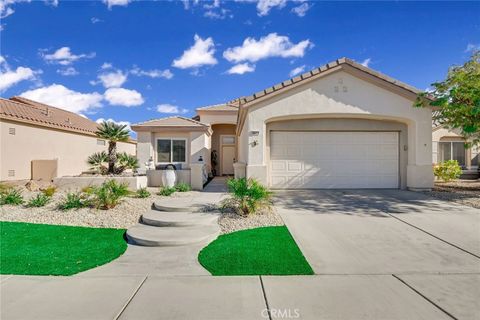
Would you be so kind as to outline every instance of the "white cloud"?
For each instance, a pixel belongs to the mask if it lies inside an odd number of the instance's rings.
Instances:
[[[114,6],[126,6],[132,1],[130,0],[103,0],[103,4],[104,2],[108,7],[110,9]]]
[[[205,10],[204,17],[206,17],[212,19],[222,20],[228,17],[231,18],[233,18],[233,14],[230,13],[230,10],[223,8],[218,8],[216,9],[210,9],[206,11]]]
[[[170,79],[174,76],[172,72],[168,69],[162,70],[157,69],[147,70],[141,70],[140,68],[136,67],[129,72],[132,74],[138,76],[146,76],[152,78],[161,78]]]
[[[92,17],[90,20],[92,24],[96,24],[97,23],[102,22],[104,21],[96,17]]]
[[[309,40],[303,40],[296,44],[292,43],[287,36],[281,36],[276,33],[270,33],[270,34],[259,39],[258,41],[253,38],[246,38],[241,46],[229,48],[223,53],[224,58],[231,62],[236,63],[246,61],[253,62],[272,57],[280,57],[284,58],[299,57],[303,57],[306,50],[313,47],[313,43]]]
[[[0,56],[0,92],[4,92],[4,91],[22,81],[29,80],[36,80],[36,75],[42,73],[41,69],[40,71],[35,71],[30,68],[21,66],[16,68],[17,69],[12,70],[6,61],[4,57]]]
[[[104,96],[105,100],[107,100],[110,105],[131,107],[140,105],[144,103],[144,100],[142,96],[138,91],[134,90],[127,89],[121,88],[110,88],[105,91]]]
[[[309,9],[311,8],[310,4],[306,2],[305,2],[300,5],[296,7],[292,8],[292,10],[291,11],[296,14],[296,15],[300,17],[304,17]]]
[[[243,63],[235,65],[234,66],[230,68],[227,72],[229,74],[242,74],[251,72],[255,71],[255,65],[253,65],[246,63]]]
[[[361,65],[365,67],[369,67],[369,66],[371,62],[371,58],[368,58],[359,63],[361,64]]]
[[[270,10],[276,7],[280,9],[286,6],[287,0],[259,0],[257,4],[257,12],[259,16],[265,16],[269,14]]]
[[[193,46],[188,49],[184,51],[181,57],[173,61],[172,66],[182,69],[193,68],[197,68],[206,65],[213,65],[217,64],[217,60],[214,56],[215,50],[215,45],[213,40],[211,37],[204,39],[195,34],[194,38],[195,42]]]
[[[105,88],[120,87],[125,83],[127,79],[127,75],[122,72],[123,71],[117,70],[115,71],[109,72],[98,75],[98,81],[92,81],[91,84],[95,85],[99,83],[103,83],[102,84]]]
[[[49,86],[23,92],[20,96],[60,108],[76,113],[92,111],[92,109],[101,107],[102,95],[96,92],[90,93],[83,93],[71,90],[62,85],[57,84],[53,84]]]
[[[30,2],[30,0],[0,0],[0,18],[2,18],[2,19],[7,17],[15,12],[12,7],[15,3],[26,2]]]
[[[180,108],[177,106],[169,104],[159,104],[156,109],[159,113],[176,114],[183,114],[188,112],[188,109],[184,109]]]
[[[290,71],[289,75],[291,76],[289,77],[293,77],[304,72],[305,71],[305,67],[307,66],[303,65],[298,67],[297,67]]]
[[[471,52],[473,52],[477,50],[480,50],[480,44],[477,44],[469,43],[466,48],[464,52],[466,53]]]
[[[95,122],[99,124],[105,121],[106,122],[112,122],[119,125],[125,125],[128,130],[131,131],[131,122],[127,121],[117,121],[111,118],[106,119],[104,118],[98,118]]]
[[[114,66],[110,63],[105,62],[105,63],[102,64],[101,68],[102,70],[114,68],[112,67]]]
[[[58,49],[53,53],[49,54],[41,53],[44,60],[49,63],[53,63],[63,65],[69,65],[76,61],[80,59],[87,59],[95,57],[95,53],[94,52],[87,54],[81,54],[77,55],[72,53],[70,47],[63,47]]]
[[[58,73],[64,76],[74,76],[79,74],[79,72],[73,67],[69,67],[62,69],[58,69],[57,72]]]

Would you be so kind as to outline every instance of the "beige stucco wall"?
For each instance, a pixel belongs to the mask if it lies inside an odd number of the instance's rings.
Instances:
[[[405,124],[408,132],[407,145],[406,186],[412,188],[429,188],[433,187],[432,156],[431,110],[424,108],[412,108],[413,101],[400,95],[343,71],[339,71],[329,75],[301,85],[253,105],[250,109],[240,136],[241,141],[239,151],[247,153],[239,156],[239,159],[245,159],[247,164],[246,172],[248,177],[255,177],[264,183],[268,183],[267,168],[268,156],[267,139],[268,135],[267,124],[274,121],[289,119],[324,118],[350,118],[396,121]],[[251,131],[258,131],[258,136],[252,136]],[[250,142],[257,141],[256,147]],[[349,130],[349,126],[342,129]]]
[[[237,112],[225,111],[199,111],[197,112],[200,117],[200,122],[210,125],[217,124],[236,124],[237,120]]]
[[[194,131],[190,132],[186,131],[165,131],[161,132],[137,132],[137,156],[139,160],[141,170],[145,170],[145,164],[151,156],[157,164],[157,145],[156,140],[160,138],[181,138],[187,140],[186,147],[187,156],[186,161],[182,167],[185,168],[190,168],[190,163],[197,163],[201,155],[204,160],[204,163],[209,164],[210,162],[210,137],[206,132],[200,131]]]
[[[107,151],[108,143],[103,146],[97,144],[97,138],[92,136],[28,125],[17,122],[2,120],[0,122],[0,180],[22,180],[31,178],[31,160],[49,160],[58,159],[58,165],[57,176],[77,175],[84,171],[89,169],[89,165],[86,163],[87,157],[95,152]],[[136,145],[132,143],[118,143],[118,151],[136,155]],[[8,173],[9,170],[15,170],[15,177],[9,177]],[[9,134],[9,128],[15,128],[15,135]]]

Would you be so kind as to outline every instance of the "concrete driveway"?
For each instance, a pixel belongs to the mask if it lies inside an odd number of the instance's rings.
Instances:
[[[368,275],[381,283],[388,284],[389,290],[397,290],[407,288],[416,294],[418,299],[427,300],[448,315],[458,319],[480,319],[480,210],[437,200],[420,193],[394,190],[336,190],[332,191],[318,190],[278,192],[275,198],[275,207],[281,215],[297,243],[317,274],[324,276],[342,276],[351,277]]]

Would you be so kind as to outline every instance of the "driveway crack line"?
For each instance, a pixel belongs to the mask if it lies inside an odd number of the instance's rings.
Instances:
[[[395,219],[412,227],[429,235],[435,238],[460,250],[477,258],[480,259],[480,256],[476,254],[462,248],[454,244],[435,235],[421,228],[416,226],[397,217],[388,212],[384,211],[385,213]]]
[[[261,285],[262,291],[264,298],[267,311],[269,320],[273,320],[272,319],[271,313],[268,301],[266,294],[264,285],[263,281],[262,276],[259,276],[260,281]]]
[[[419,291],[412,286],[407,283],[407,282],[396,275],[394,274],[391,275],[398,280],[413,291],[420,296],[433,305],[444,313],[451,318],[455,320],[458,320],[458,318],[457,318],[447,311],[434,302]]]
[[[123,307],[121,309],[118,314],[114,317],[114,320],[118,320],[130,303],[136,295],[147,279],[149,277],[147,276],[146,275],[134,291]]]

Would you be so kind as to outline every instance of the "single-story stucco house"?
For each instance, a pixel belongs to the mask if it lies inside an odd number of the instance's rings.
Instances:
[[[434,123],[432,133],[432,147],[433,163],[436,164],[448,160],[457,160],[462,169],[462,173],[461,178],[467,178],[474,179],[479,177],[479,166],[480,148],[479,146],[465,147],[465,143],[468,142],[461,134],[459,130],[445,128],[443,125],[438,125]]]
[[[144,164],[150,160],[159,170],[164,164],[173,163],[186,172],[192,169],[190,178],[193,184],[199,165],[204,172],[241,177],[253,177],[271,188],[283,189],[336,188],[393,188],[428,189],[433,186],[432,159],[432,110],[428,108],[416,108],[412,106],[419,90],[346,58],[342,58],[249,96],[240,98],[225,104],[198,108],[195,118],[173,117],[152,120],[133,125],[132,129],[138,133],[137,155],[144,169]]]
[[[86,161],[88,156],[96,152],[106,151],[108,147],[107,141],[98,138],[95,134],[98,124],[93,121],[75,113],[20,97],[13,97],[9,99],[0,98],[0,181],[29,180],[54,180],[52,178],[73,175],[78,175],[90,168]],[[118,151],[136,155],[136,142],[132,141],[118,144]]]

